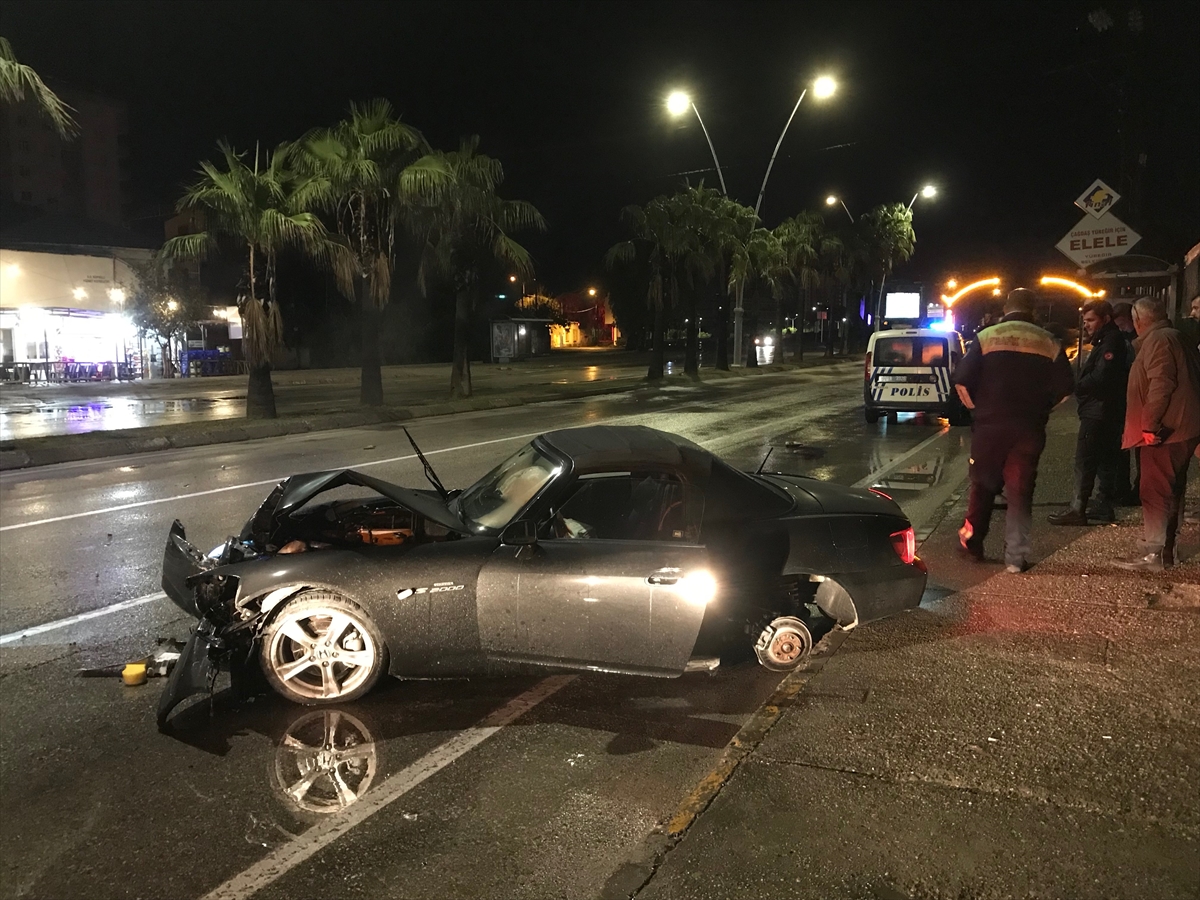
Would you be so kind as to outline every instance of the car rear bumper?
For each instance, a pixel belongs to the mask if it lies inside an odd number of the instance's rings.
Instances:
[[[919,560],[911,565],[892,566],[861,572],[847,573],[831,576],[849,595],[853,602],[859,622],[867,622],[918,606],[925,590],[927,579],[924,563]]]

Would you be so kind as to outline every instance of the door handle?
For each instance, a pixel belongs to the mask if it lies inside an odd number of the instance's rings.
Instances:
[[[647,583],[654,585],[673,585],[678,583],[682,574],[679,569],[671,568],[666,568],[659,570],[647,577]]]

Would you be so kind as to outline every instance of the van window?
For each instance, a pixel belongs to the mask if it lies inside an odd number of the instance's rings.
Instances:
[[[936,366],[946,367],[947,363],[947,343],[945,338],[929,336],[909,336],[905,337],[882,338],[877,341],[874,356],[874,365],[897,367]]]

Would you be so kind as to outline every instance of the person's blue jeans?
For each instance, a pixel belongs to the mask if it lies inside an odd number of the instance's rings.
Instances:
[[[1044,427],[1038,428],[1023,424],[977,426],[973,429],[970,471],[970,491],[966,518],[973,531],[971,543],[981,548],[988,532],[996,496],[1003,488],[1007,499],[1005,537],[1005,563],[1011,565],[1021,565],[1029,560],[1032,519],[1032,500],[1036,481],[1037,465],[1046,440]]]

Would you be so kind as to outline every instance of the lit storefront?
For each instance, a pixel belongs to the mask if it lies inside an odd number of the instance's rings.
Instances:
[[[87,380],[137,377],[142,371],[142,353],[137,331],[123,309],[132,293],[136,278],[126,258],[149,258],[149,251],[132,250],[105,256],[0,249],[0,378],[12,380]]]

